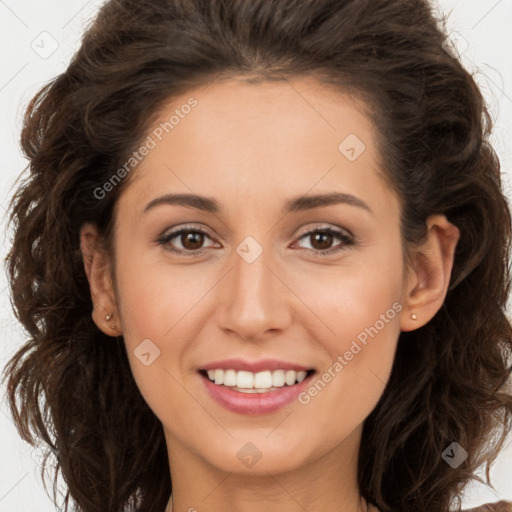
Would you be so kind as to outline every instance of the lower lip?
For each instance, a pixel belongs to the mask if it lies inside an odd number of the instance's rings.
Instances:
[[[234,390],[224,386],[220,386],[213,383],[204,375],[200,375],[205,384],[207,391],[214,400],[225,408],[235,413],[249,415],[260,415],[270,413],[278,410],[293,402],[304,389],[309,385],[310,375],[301,382],[292,386],[285,386],[277,390],[264,393],[245,393]]]

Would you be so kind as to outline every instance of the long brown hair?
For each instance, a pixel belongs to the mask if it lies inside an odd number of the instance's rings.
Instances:
[[[133,510],[162,512],[169,498],[172,486],[162,425],[140,395],[130,370],[122,338],[113,341],[97,329],[91,319],[92,303],[80,253],[78,231],[84,221],[95,222],[106,238],[113,229],[113,208],[126,183],[125,179],[99,200],[95,192],[120,168],[147,133],[152,118],[167,99],[213,79],[237,75],[252,80],[277,80],[308,75],[362,98],[377,129],[384,171],[402,206],[401,228],[404,248],[423,240],[427,216],[441,212],[461,230],[450,285],[444,306],[428,324],[416,331],[401,333],[391,378],[376,408],[365,421],[359,457],[358,478],[361,494],[383,512],[447,512],[453,501],[460,507],[460,491],[483,463],[492,464],[512,424],[512,396],[508,387],[511,370],[512,330],[504,311],[509,289],[510,212],[501,188],[499,161],[489,142],[491,120],[475,80],[445,48],[445,30],[426,0],[110,0],[103,5],[67,69],[39,91],[26,111],[20,145],[30,162],[26,179],[20,183],[10,209],[14,236],[8,262],[13,304],[29,338],[5,367],[10,404],[19,433],[29,443],[42,438],[56,462],[55,481],[61,473],[67,485],[66,510],[70,499],[84,512],[119,512],[130,506]],[[455,441],[469,454],[467,459],[455,469],[445,462],[441,453]]]

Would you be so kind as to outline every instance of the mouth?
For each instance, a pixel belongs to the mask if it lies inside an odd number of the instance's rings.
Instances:
[[[207,370],[202,369],[198,372],[216,386],[221,386],[242,393],[253,394],[257,393],[260,394],[274,392],[286,387],[294,386],[301,383],[315,372],[313,369],[300,371],[279,369],[275,370],[266,370],[258,372],[253,372],[240,370],[216,368]]]
[[[239,368],[229,368],[229,365],[213,364],[197,370],[210,398],[226,409],[234,413],[254,416],[274,412],[291,403],[310,385],[310,380],[317,370],[286,364],[280,364],[275,362],[265,369],[262,363],[251,365],[242,363],[233,365]],[[248,370],[250,366],[257,367],[255,372]]]

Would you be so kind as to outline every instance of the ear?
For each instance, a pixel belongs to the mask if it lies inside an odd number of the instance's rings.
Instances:
[[[444,302],[449,285],[456,247],[460,236],[460,230],[448,221],[444,215],[433,215],[427,219],[427,240],[419,246],[412,249],[412,269],[409,268],[406,293],[403,302],[404,307],[400,326],[402,331],[411,331],[423,326],[431,320],[439,310]],[[412,314],[416,315],[417,320],[413,320]]]
[[[112,278],[112,264],[111,259],[106,251],[103,247],[101,237],[96,226],[90,223],[84,223],[80,230],[80,246],[83,258],[85,271],[88,279],[93,304],[92,319],[100,330],[109,336],[117,336],[122,333]]]

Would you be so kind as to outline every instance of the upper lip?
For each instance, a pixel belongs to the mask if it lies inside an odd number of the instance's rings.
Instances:
[[[201,367],[202,370],[223,369],[232,369],[236,371],[247,371],[255,373],[267,370],[276,370],[281,369],[285,370],[306,371],[312,369],[303,366],[299,364],[272,359],[266,359],[255,361],[248,361],[238,358],[230,359],[216,361],[207,364]]]

